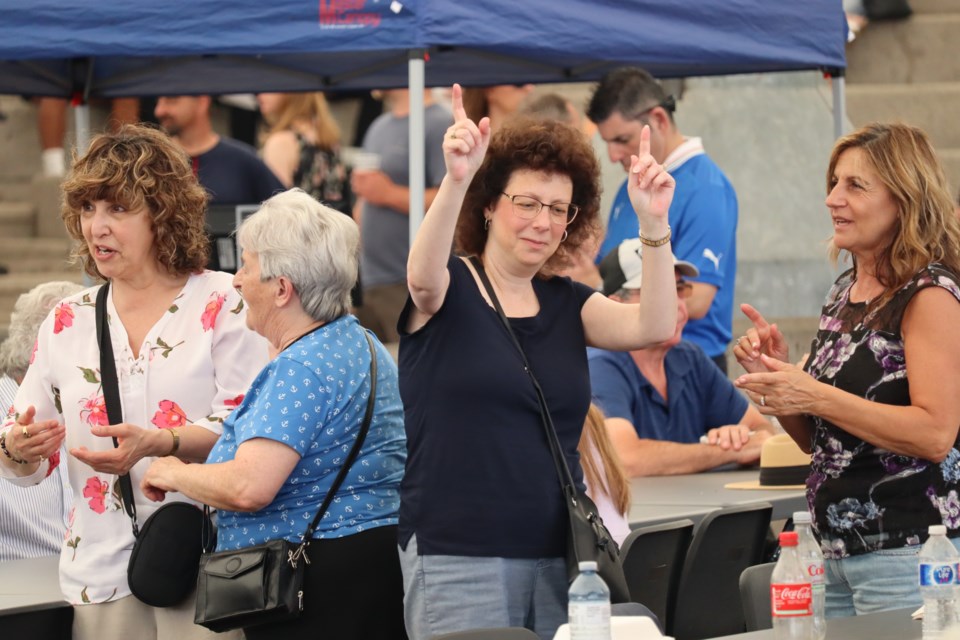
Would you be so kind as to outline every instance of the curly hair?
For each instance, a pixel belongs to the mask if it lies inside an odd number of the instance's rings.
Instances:
[[[839,140],[832,151],[826,175],[828,195],[836,183],[835,171],[841,155],[849,149],[860,149],[897,204],[898,217],[892,240],[877,257],[877,277],[886,291],[873,302],[875,308],[881,307],[921,269],[935,261],[960,275],[960,228],[944,171],[928,138],[922,130],[905,124],[871,123]],[[841,250],[831,243],[829,256],[836,263]],[[858,265],[853,257],[854,270]]]
[[[131,210],[146,209],[150,217],[158,263],[171,274],[179,275],[201,271],[208,263],[209,243],[204,226],[208,195],[194,176],[188,155],[169,137],[158,129],[140,124],[126,124],[115,133],[107,133],[96,136],[83,156],[75,157],[70,172],[62,185],[63,195],[61,214],[68,232],[77,243],[73,253],[74,258],[82,262],[85,270],[91,277],[103,279],[83,237],[81,222],[81,209],[84,203],[102,200],[118,203]]]
[[[566,228],[568,236],[546,263],[538,275],[544,277],[561,271],[570,265],[579,247],[600,232],[599,215],[599,164],[591,145],[580,132],[566,124],[550,120],[540,120],[518,117],[506,124],[493,136],[483,162],[474,177],[465,196],[456,228],[456,246],[459,251],[468,255],[482,255],[487,239],[487,234],[484,228],[484,211],[494,206],[514,172],[524,170],[569,176],[573,185],[572,202],[580,207],[580,212]]]

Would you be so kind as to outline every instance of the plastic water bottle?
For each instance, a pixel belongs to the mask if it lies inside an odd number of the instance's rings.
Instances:
[[[958,621],[957,609],[958,557],[957,551],[946,535],[946,527],[942,525],[931,525],[928,530],[929,536],[919,553],[919,585],[924,604],[924,614],[922,626],[922,636],[924,640],[935,640],[941,638],[944,630]]]
[[[782,532],[779,538],[781,549],[781,554],[771,576],[771,607],[774,636],[775,640],[813,640],[817,637],[814,625],[812,587],[810,579],[800,562],[798,551],[798,535],[796,531]]]
[[[585,561],[578,564],[580,573],[570,586],[569,592],[568,611],[570,635],[570,640],[611,640],[610,619],[610,590],[597,572],[597,562]]]
[[[826,634],[825,603],[824,560],[821,548],[812,531],[812,521],[811,514],[806,511],[793,513],[795,528],[798,535],[798,554],[801,565],[810,580],[812,589],[814,626],[815,638],[822,640]]]

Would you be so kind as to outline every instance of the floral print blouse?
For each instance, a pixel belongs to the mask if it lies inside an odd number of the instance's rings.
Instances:
[[[111,290],[107,305],[124,421],[146,428],[167,429],[193,423],[219,434],[225,417],[241,402],[248,386],[268,360],[267,341],[246,327],[244,303],[232,286],[231,274],[208,271],[191,276],[168,310],[150,330],[135,358],[122,322],[118,322]],[[95,330],[95,303],[98,286],[62,300],[41,325],[33,359],[10,412],[0,430],[11,428],[19,412],[34,404],[37,420],[56,419],[66,424],[66,451],[81,446],[93,451],[113,448],[112,439],[93,436],[90,427],[108,424],[99,369],[99,351]],[[38,483],[57,466],[66,463],[74,496],[60,561],[60,584],[66,599],[73,604],[100,603],[130,595],[126,575],[129,554],[134,542],[130,521],[123,508],[116,475],[97,472],[68,454],[67,461],[55,454],[30,477],[7,479],[24,486]],[[151,457],[139,461],[130,472],[140,524],[164,503],[149,502],[138,489]],[[186,499],[179,493],[170,493],[165,502]]]
[[[872,445],[817,416],[810,416],[814,426],[811,473],[807,481],[807,498],[826,558],[837,558],[923,543],[929,524],[945,524],[951,537],[960,536],[960,453],[956,444],[942,464],[897,454]],[[904,312],[913,296],[922,289],[935,286],[947,290],[960,302],[958,276],[937,263],[921,270],[881,308],[872,310],[864,303],[854,303],[848,300],[855,276],[852,269],[838,277],[821,312],[820,325],[805,368],[815,379],[875,402],[903,406],[911,404],[901,328]]]

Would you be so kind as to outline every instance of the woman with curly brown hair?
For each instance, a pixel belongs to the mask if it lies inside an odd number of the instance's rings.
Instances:
[[[205,271],[208,245],[203,225],[207,195],[194,177],[186,154],[164,134],[148,127],[127,124],[116,133],[96,137],[85,155],[77,159],[63,186],[62,215],[71,236],[78,242],[76,253],[90,276],[108,281],[60,301],[41,326],[34,357],[0,432],[0,475],[22,486],[37,485],[59,464],[66,464],[75,496],[60,562],[60,579],[65,598],[74,605],[74,639],[195,638],[213,634],[193,624],[193,601],[159,610],[132,598],[125,574],[134,537],[117,485],[118,476],[130,473],[140,523],[158,508],[137,489],[153,457],[174,455],[186,461],[202,462],[216,441],[223,422],[267,359],[266,342],[246,327],[244,306],[229,274]],[[106,306],[124,422],[109,426],[105,407],[95,315],[95,301],[101,286],[109,286]],[[61,461],[58,451],[65,439],[69,457]]]
[[[408,265],[409,299],[401,317],[400,379],[408,441],[408,462],[402,483],[399,532],[405,587],[405,616],[409,637],[419,639],[453,631],[483,627],[524,626],[549,639],[566,618],[567,586],[565,559],[567,514],[557,473],[544,433],[537,397],[517,351],[468,259],[449,255],[455,234],[459,251],[480,261],[544,391],[563,452],[577,481],[582,483],[577,446],[591,397],[585,346],[627,350],[667,339],[675,329],[676,291],[666,215],[675,182],[649,154],[649,130],[645,130],[633,167],[630,191],[645,241],[655,248],[644,252],[644,287],[653,294],[638,305],[621,305],[568,278],[553,276],[596,228],[598,208],[598,164],[590,145],[578,131],[558,122],[514,120],[491,137],[489,119],[472,122],[464,112],[460,86],[453,86],[453,123],[442,142],[447,173],[411,249]]]

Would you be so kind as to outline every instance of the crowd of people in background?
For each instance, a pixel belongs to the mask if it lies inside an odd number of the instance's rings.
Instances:
[[[812,459],[806,498],[827,559],[827,616],[847,616],[917,604],[916,554],[930,524],[946,524],[955,543],[960,540],[957,498],[960,481],[960,338],[936,330],[960,315],[960,224],[942,169],[924,132],[905,125],[873,124],[838,140],[828,163],[826,205],[833,225],[832,258],[851,262],[828,294],[810,354],[791,354],[781,331],[750,304],[740,307],[751,328],[733,339],[739,207],[734,187],[699,139],[680,132],[677,100],[642,68],[612,70],[595,86],[584,108],[527,84],[450,89],[447,103],[425,91],[425,219],[410,242],[409,90],[375,91],[384,111],[363,131],[359,149],[348,145],[323,93],[261,93],[261,149],[216,133],[209,96],[162,96],[151,109],[157,125],[138,124],[140,104],[116,99],[108,128],[67,165],[63,149],[65,101],[39,100],[45,173],[64,177],[62,217],[92,287],[50,282],[20,297],[0,357],[0,399],[9,409],[0,437],[0,561],[61,553],[60,586],[74,609],[74,638],[202,638],[212,633],[193,623],[193,600],[169,609],[149,606],[131,595],[125,571],[134,536],[115,481],[130,474],[141,520],[170,500],[209,505],[218,511],[219,551],[281,539],[296,540],[318,507],[372,406],[370,428],[344,484],[313,535],[302,616],[293,622],[244,630],[247,638],[313,637],[319,627],[336,638],[414,638],[483,627],[525,626],[547,640],[567,618],[566,511],[530,373],[534,374],[566,460],[618,543],[629,534],[630,477],[702,472],[722,465],[753,465],[778,423]],[[204,218],[208,205],[258,205],[235,232],[242,252],[235,274],[215,270]],[[101,291],[123,408],[123,420],[112,425],[105,407],[96,299]],[[608,212],[601,210],[596,136],[627,175]],[[728,376],[726,352],[730,346],[745,374]]]

